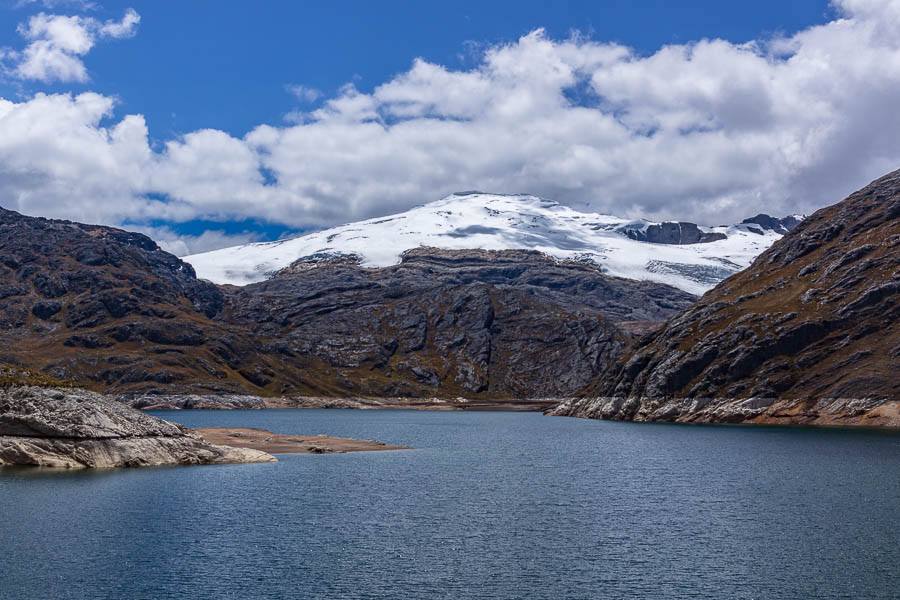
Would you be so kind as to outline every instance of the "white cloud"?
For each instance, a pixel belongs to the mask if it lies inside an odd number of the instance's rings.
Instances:
[[[245,232],[230,234],[222,230],[207,230],[198,235],[180,234],[169,227],[157,227],[126,225],[124,228],[130,231],[135,231],[147,235],[157,242],[160,248],[177,256],[184,256],[262,240],[262,236],[254,232]]]
[[[135,35],[137,30],[137,26],[140,22],[141,18],[139,14],[133,9],[129,7],[126,11],[121,21],[106,21],[98,30],[100,35],[119,39],[131,37]]]
[[[836,4],[840,18],[786,37],[737,45],[716,39],[666,47],[644,57],[623,46],[580,38],[554,41],[538,30],[512,43],[487,48],[473,69],[455,70],[419,59],[410,68],[366,94],[351,84],[288,126],[261,125],[241,139],[216,130],[201,130],[166,142],[161,153],[150,150],[143,117],[129,114],[110,127],[100,125],[113,114],[113,100],[96,94],[40,96],[21,102],[0,101],[0,205],[30,213],[108,223],[121,221],[259,218],[298,227],[323,226],[394,212],[462,189],[536,193],[574,206],[632,217],[691,219],[706,224],[732,222],[760,211],[778,215],[811,211],[834,202],[883,173],[900,166],[900,0],[842,0]],[[83,48],[76,32],[54,34],[58,47]]]
[[[322,92],[317,89],[298,84],[289,84],[285,86],[286,91],[301,101],[309,103],[314,102],[322,96]]]
[[[63,6],[71,7],[79,10],[86,11],[96,9],[98,4],[89,0],[18,0],[15,5],[18,9],[33,4],[39,4],[45,8],[52,9]]]
[[[78,16],[49,15],[42,12],[29,18],[27,22],[19,25],[18,30],[21,36],[30,42],[22,52],[6,52],[4,57],[12,61],[11,73],[18,78],[36,80],[45,82],[60,81],[67,82],[71,81],[84,82],[89,79],[82,57],[87,54],[99,38],[123,38],[133,36],[140,21],[140,15],[133,9],[127,9],[121,21],[111,21],[101,22],[94,18]]]

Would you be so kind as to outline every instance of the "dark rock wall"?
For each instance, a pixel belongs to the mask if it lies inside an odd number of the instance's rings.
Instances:
[[[672,244],[676,245],[706,243],[728,238],[725,234],[718,232],[703,232],[696,224],[687,222],[663,222],[665,223],[651,225],[644,231],[632,229],[624,229],[623,233],[634,240],[660,244]]]
[[[558,261],[531,251],[450,251],[419,249],[406,253],[399,265],[383,269],[361,269],[353,260],[335,260],[312,269],[302,262],[286,269],[271,280],[242,288],[230,295],[222,319],[247,324],[265,338],[277,340],[271,348],[285,364],[311,357],[326,363],[329,377],[358,393],[384,395],[457,394],[461,395],[530,396],[566,394],[585,386],[596,371],[618,356],[630,338],[615,322],[657,320],[694,300],[690,295],[665,286],[607,277],[591,265]]]

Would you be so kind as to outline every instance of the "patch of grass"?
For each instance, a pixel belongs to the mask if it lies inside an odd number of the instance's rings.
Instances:
[[[73,387],[73,383],[57,379],[37,371],[24,367],[0,363],[0,388],[5,388],[30,385],[43,387],[62,388]]]

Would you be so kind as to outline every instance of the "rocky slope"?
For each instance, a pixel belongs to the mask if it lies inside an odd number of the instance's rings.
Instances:
[[[191,266],[162,251],[148,237],[115,229],[24,216],[0,208],[0,361],[33,367],[51,375],[97,389],[167,385],[213,377],[224,380],[222,387],[240,387],[241,377],[213,367],[222,360],[216,355],[216,340],[227,339],[230,347],[247,348],[249,344],[210,320],[221,310],[225,295],[214,285],[197,279]]]
[[[275,458],[257,450],[214,445],[204,441],[199,435],[181,426],[161,420],[94,393],[76,389],[53,389],[17,386],[0,390],[0,465],[24,465],[54,467],[134,467],[138,466],[272,462]]]
[[[320,380],[361,395],[392,396],[450,395],[510,397],[563,395],[586,385],[598,368],[615,359],[629,341],[626,329],[636,322],[657,321],[692,302],[693,296],[658,284],[607,277],[593,265],[555,259],[530,251],[446,251],[419,248],[404,254],[401,264],[381,269],[365,269],[352,259],[298,262],[268,281],[243,287],[229,295],[221,318],[231,323],[246,323],[258,336],[272,341],[264,349],[278,364],[274,372],[253,373],[262,385],[279,373],[306,363]]]
[[[558,260],[534,251],[451,251],[418,248],[404,254],[399,264],[379,269],[362,267],[355,259],[315,257],[295,263],[270,280],[238,289],[197,280],[191,266],[162,251],[147,237],[110,228],[27,217],[0,210],[0,360],[34,369],[94,390],[139,395],[149,393],[185,394],[183,406],[195,405],[204,394],[231,394],[236,406],[247,406],[246,396],[286,396],[520,397],[567,396],[588,384],[593,374],[615,360],[637,332],[646,330],[692,303],[694,296],[670,286],[612,277],[590,262]],[[143,399],[141,406],[157,406],[153,399]]]
[[[399,214],[362,221],[275,242],[249,244],[185,257],[202,277],[218,283],[241,285],[262,281],[301,258],[356,256],[365,267],[387,267],[397,264],[405,251],[423,246],[444,249],[537,250],[560,259],[592,262],[612,276],[665,283],[694,294],[702,294],[721,280],[743,268],[797,222],[798,218],[776,219],[762,215],[738,225],[709,227],[683,222],[655,223],[641,219],[629,220],[607,215],[577,211],[550,200],[528,195],[508,195],[462,192]]]
[[[628,356],[598,379],[589,398],[563,403],[552,414],[621,419],[732,422],[852,423],[897,425],[897,407],[900,396],[900,170],[879,179],[839,203],[814,213],[759,257],[750,268],[722,282],[688,310],[670,320],[661,330],[643,339]]]

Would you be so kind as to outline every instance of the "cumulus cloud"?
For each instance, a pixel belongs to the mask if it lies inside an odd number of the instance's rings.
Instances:
[[[261,125],[240,139],[218,130],[195,131],[151,150],[143,117],[130,114],[106,126],[114,112],[114,100],[95,94],[39,96],[20,102],[0,101],[0,204],[25,212],[109,223],[125,220],[262,219],[300,228],[325,226],[402,210],[462,189],[536,193],[576,207],[633,217],[692,219],[704,224],[730,223],[760,211],[778,215],[811,211],[836,201],[877,176],[900,166],[900,0],[839,0],[835,20],[788,36],[738,44],[716,39],[666,46],[645,57],[624,46],[580,37],[554,41],[539,29],[513,42],[485,48],[475,67],[459,70],[417,59],[409,69],[368,92],[349,84],[287,125]],[[73,34],[68,48],[82,48]]]
[[[15,76],[22,79],[38,80],[44,82],[60,81],[65,82],[75,81],[84,82],[89,79],[82,57],[87,54],[100,38],[124,38],[133,36],[141,17],[134,9],[128,9],[121,21],[100,21],[91,17],[57,15],[41,13],[32,16],[18,27],[18,33],[30,43],[20,52],[6,52],[4,57],[14,65],[9,70]]]

